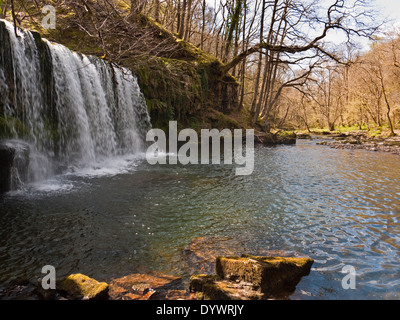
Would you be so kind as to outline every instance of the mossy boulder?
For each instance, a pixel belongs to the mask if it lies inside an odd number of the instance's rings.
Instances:
[[[233,282],[226,280],[222,280],[216,275],[199,274],[197,275],[193,275],[190,279],[190,290],[193,292],[197,292],[197,299],[200,300],[261,300],[264,298],[264,294],[256,289],[258,288],[251,283],[237,282]]]
[[[314,261],[312,259],[303,257],[270,257],[246,255],[242,255],[242,257],[218,257],[216,260],[216,274],[212,275],[202,274],[195,274],[190,279],[190,287],[191,292],[196,292],[198,299],[213,300],[260,300],[267,299],[271,297],[284,297],[289,295],[295,290],[296,286],[302,277],[308,275]]]
[[[195,274],[191,276],[190,280],[190,284],[189,288],[190,290],[195,292],[199,292],[203,291],[203,289],[204,285],[213,283],[219,279],[218,276],[214,275],[204,274]]]
[[[294,132],[288,131],[280,131],[275,134],[277,144],[282,144],[289,145],[296,144],[297,140],[297,136]]]
[[[258,287],[261,292],[267,296],[275,294],[281,291],[293,291],[302,277],[309,274],[312,265],[314,261],[308,258],[276,257],[265,257],[246,255],[240,257],[219,257],[216,261],[216,272],[220,279],[250,283]]]
[[[254,138],[254,143],[260,145],[270,146],[281,145],[292,145],[297,143],[297,137],[295,133],[286,132],[268,133],[260,132],[256,132]]]
[[[82,274],[71,274],[57,284],[57,289],[66,296],[70,299],[75,300],[92,300],[107,299],[109,287],[107,283],[98,281],[87,276]]]

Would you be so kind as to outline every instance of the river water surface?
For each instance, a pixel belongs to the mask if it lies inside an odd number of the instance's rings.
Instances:
[[[400,299],[400,158],[394,155],[356,150],[336,150],[317,145],[315,141],[299,141],[297,145],[272,148],[258,147],[255,151],[255,170],[251,176],[235,176],[234,166],[203,165],[191,166],[174,165],[150,166],[145,160],[132,157],[119,158],[90,169],[80,170],[29,186],[25,190],[9,193],[0,198],[0,285],[14,279],[27,279],[34,281],[42,277],[41,268],[45,265],[52,265],[56,267],[58,277],[72,273],[83,273],[102,281],[144,270],[158,271],[187,278],[193,270],[185,260],[184,250],[192,240],[199,237],[215,239],[211,245],[220,246],[216,239],[232,239],[234,253],[262,254],[277,250],[312,257],[315,261],[311,273],[302,279],[290,299]],[[342,289],[343,268],[346,264],[356,268],[356,290]]]

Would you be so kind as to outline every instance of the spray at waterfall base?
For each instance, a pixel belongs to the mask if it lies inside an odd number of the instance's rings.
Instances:
[[[162,129],[153,129],[149,130],[146,136],[146,141],[154,143],[148,147],[146,154],[146,158],[149,164],[153,165],[158,164],[168,164],[175,165],[179,163],[183,165],[191,164],[198,165],[198,164],[205,165],[212,164],[216,165],[221,164],[221,142],[223,142],[223,165],[231,165],[234,163],[240,166],[235,168],[235,174],[239,176],[250,175],[254,172],[254,129],[248,129],[244,135],[241,129],[230,130],[226,129],[219,131],[216,129],[202,129],[200,140],[196,131],[192,129],[184,129],[178,133],[176,121],[169,121],[168,140],[167,135]],[[183,143],[178,149],[178,142]],[[245,139],[245,147],[242,145]],[[245,149],[245,155],[242,154]]]

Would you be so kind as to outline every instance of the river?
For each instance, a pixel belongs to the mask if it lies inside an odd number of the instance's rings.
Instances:
[[[317,145],[315,141],[298,141],[297,146],[255,147],[255,170],[251,176],[235,176],[234,165],[149,165],[142,157],[119,157],[94,167],[72,171],[48,180],[26,186],[24,190],[8,193],[0,198],[0,284],[5,284],[12,279],[28,279],[34,282],[42,277],[41,268],[45,265],[52,265],[56,267],[58,277],[79,272],[103,281],[133,273],[153,270],[188,278],[196,266],[188,267],[184,252],[190,242],[199,237],[214,239],[208,246],[219,247],[218,239],[232,240],[232,251],[236,253],[263,254],[276,251],[312,257],[315,261],[311,273],[302,279],[289,299],[400,299],[400,221],[400,162],[398,156],[359,150],[336,150]],[[347,275],[341,271],[348,264],[356,269],[356,290],[342,288],[342,279]]]

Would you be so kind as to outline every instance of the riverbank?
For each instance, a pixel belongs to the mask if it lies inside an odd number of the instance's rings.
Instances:
[[[0,291],[0,300],[258,300],[285,299],[293,293],[302,277],[309,274],[314,260],[310,258],[242,255],[241,257],[216,257],[215,262],[215,274],[198,273],[191,276],[189,285],[185,285],[181,277],[164,274],[158,272],[142,273],[137,273],[114,279],[107,283],[98,281],[83,274],[72,274],[62,279],[56,281],[48,275],[36,284],[28,282],[15,283],[5,288]]]
[[[346,149],[353,150],[360,149],[375,152],[386,152],[398,155],[400,155],[400,131],[397,131],[398,136],[391,136],[385,133],[378,135],[372,135],[367,131],[349,131],[351,132],[339,133],[321,134],[325,138],[332,139],[332,141],[324,141],[317,144],[321,145],[325,145],[330,147],[334,149]]]
[[[258,256],[243,254],[239,254],[235,248],[238,244],[236,240],[230,237],[214,236],[193,238],[189,244],[182,250],[182,259],[191,276],[188,278],[144,269],[128,275],[99,281],[84,274],[76,273],[50,280],[50,273],[42,276],[44,280],[37,279],[37,282],[26,280],[14,280],[7,284],[0,285],[0,300],[205,300],[254,300],[287,299],[295,290],[302,277],[309,275],[314,260],[298,252],[272,251],[265,250]]]

